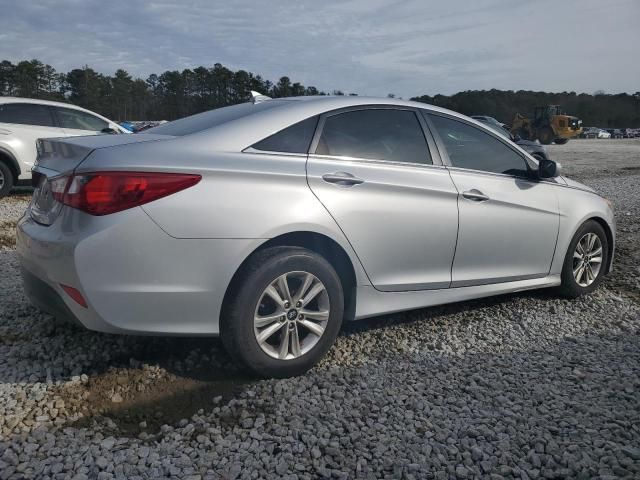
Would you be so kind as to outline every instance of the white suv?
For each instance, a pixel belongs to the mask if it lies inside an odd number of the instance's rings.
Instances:
[[[0,97],[0,199],[8,194],[12,187],[19,183],[27,183],[31,178],[31,170],[36,158],[36,142],[38,138],[65,137],[87,135],[94,135],[100,133],[129,133],[128,131],[112,121],[95,113],[70,104],[43,100],[11,97]]]

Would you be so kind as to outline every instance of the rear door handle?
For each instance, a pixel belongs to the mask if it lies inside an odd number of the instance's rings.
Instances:
[[[470,200],[478,202],[481,202],[489,200],[489,197],[484,194],[480,191],[476,189],[474,189],[467,191],[463,192],[462,196]]]
[[[337,172],[329,174],[325,174],[321,177],[325,182],[334,184],[342,186],[351,186],[364,183],[364,180],[346,172]]]

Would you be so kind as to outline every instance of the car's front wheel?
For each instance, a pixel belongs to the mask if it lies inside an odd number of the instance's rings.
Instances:
[[[561,278],[560,293],[569,298],[573,298],[592,291],[601,283],[608,264],[608,242],[606,234],[602,226],[594,220],[589,220],[580,227],[574,236],[565,257]]]
[[[318,362],[334,343],[342,323],[344,306],[343,291],[339,276],[329,262],[314,252],[298,247],[274,247],[257,252],[245,264],[234,283],[221,319],[221,337],[226,348],[233,357],[261,376],[282,378],[302,374]]]

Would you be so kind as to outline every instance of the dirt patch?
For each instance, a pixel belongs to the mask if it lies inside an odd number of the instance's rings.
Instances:
[[[15,232],[17,221],[0,221],[0,249],[14,249],[16,245],[16,237]]]
[[[153,435],[159,432],[161,426],[165,424],[172,425],[183,419],[189,419],[200,411],[211,411],[215,404],[233,398],[252,381],[236,374],[216,380],[205,381],[175,375],[157,366],[145,366],[138,369],[114,368],[100,375],[84,379],[62,387],[59,394],[67,406],[67,413],[71,415],[81,413],[82,417],[76,423],[81,427],[90,425],[93,417],[102,416],[111,419],[117,426],[120,434],[136,436],[143,432]]]

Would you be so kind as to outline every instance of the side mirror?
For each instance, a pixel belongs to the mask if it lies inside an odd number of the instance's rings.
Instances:
[[[547,159],[540,159],[538,166],[538,177],[542,179],[547,178],[552,178],[556,177],[560,175],[560,164],[557,164],[555,161]]]
[[[101,133],[110,134],[116,134],[118,133],[115,129],[108,127],[101,129]]]

